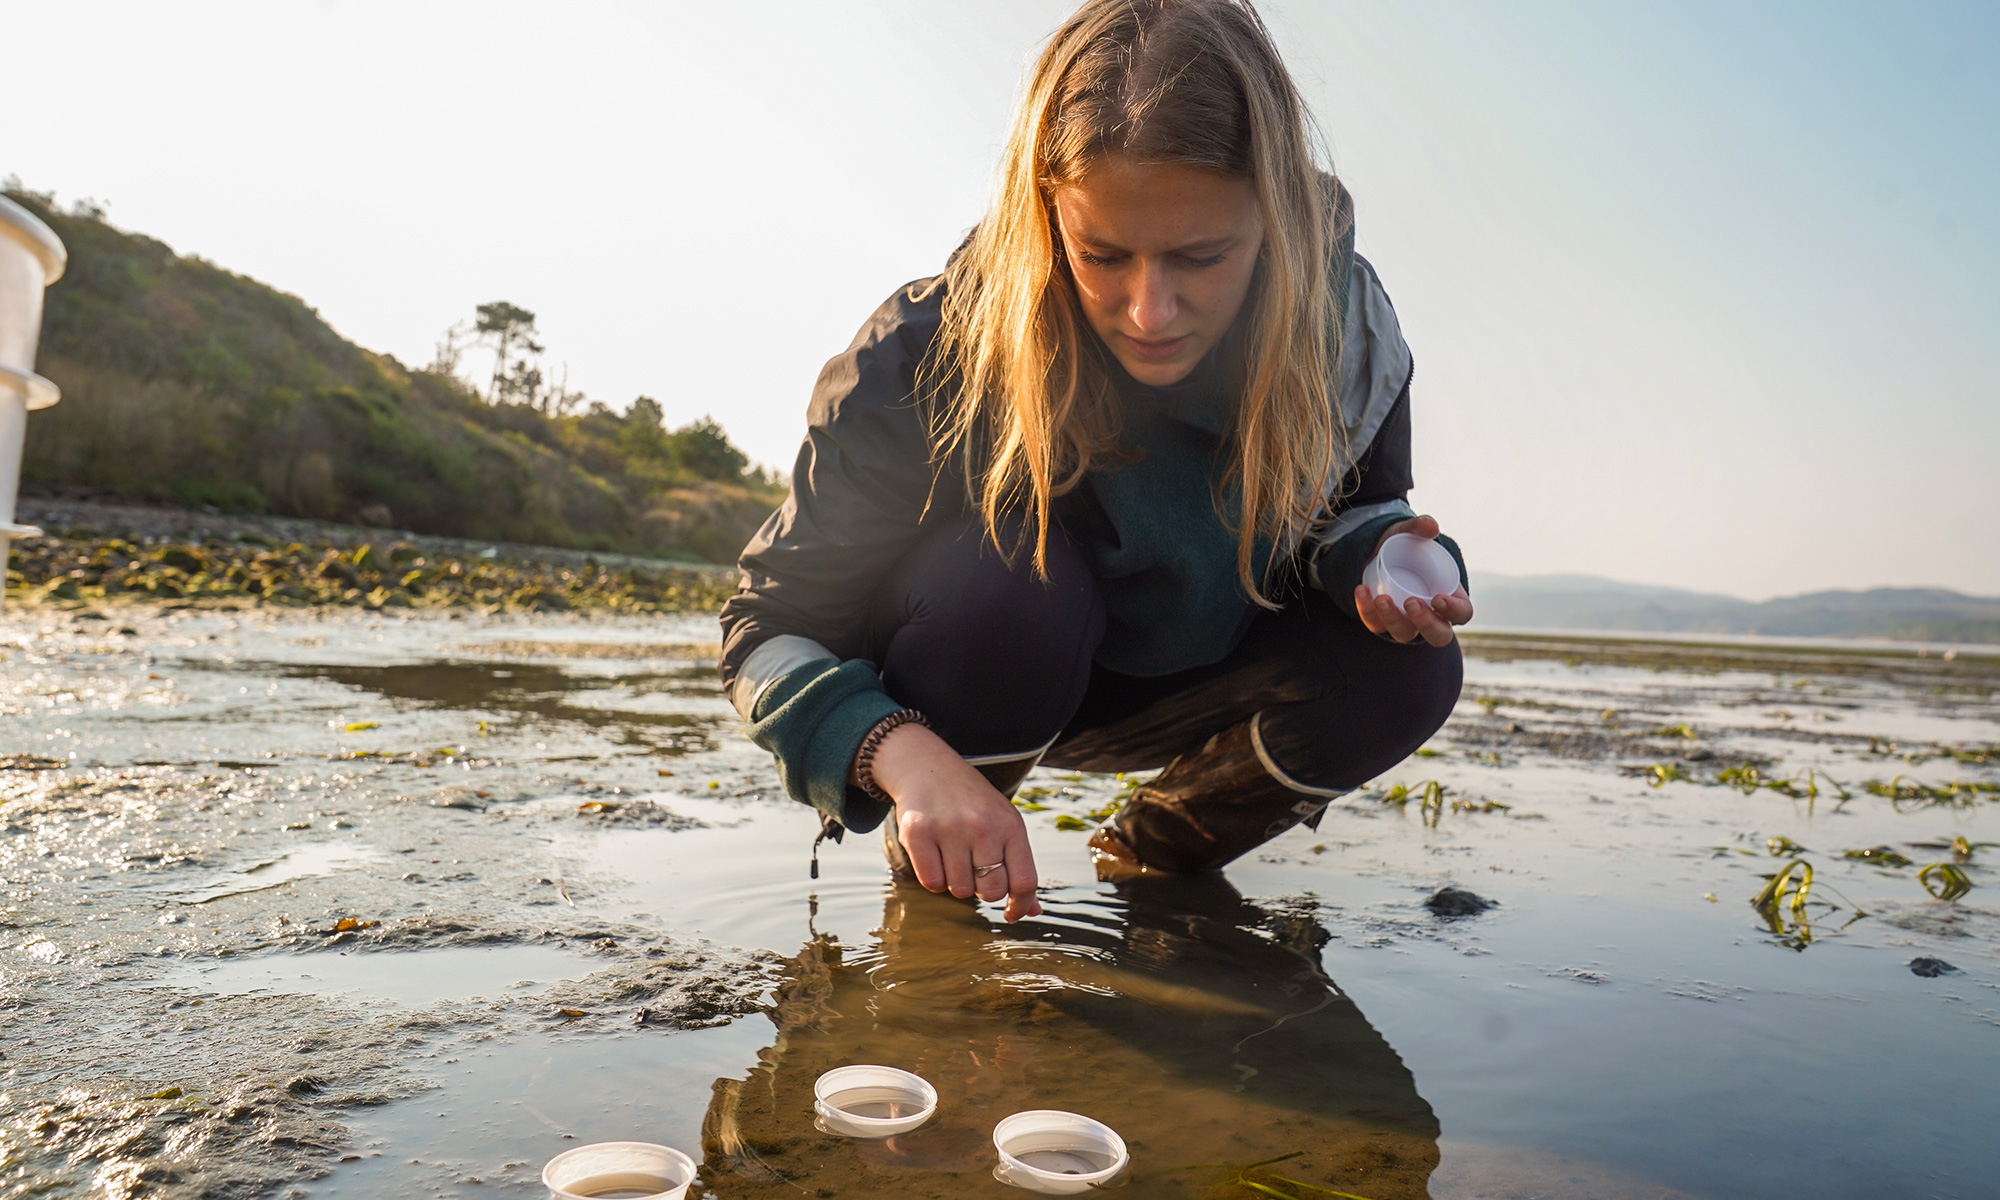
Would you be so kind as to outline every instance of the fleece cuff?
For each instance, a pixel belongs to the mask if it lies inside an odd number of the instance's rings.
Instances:
[[[848,772],[863,739],[878,722],[901,708],[884,691],[872,663],[858,659],[841,663],[828,657],[805,663],[773,682],[757,702],[749,732],[753,742],[774,755],[782,785],[791,798],[810,805],[847,828],[866,834],[878,826],[891,808],[846,783]]]

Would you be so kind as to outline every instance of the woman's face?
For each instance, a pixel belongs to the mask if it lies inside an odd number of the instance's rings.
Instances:
[[[1055,190],[1053,200],[1069,263],[1088,322],[1128,372],[1141,383],[1162,386],[1182,381],[1225,334],[1245,301],[1263,242],[1264,228],[1252,181],[1184,164],[1139,164],[1122,155],[1096,161],[1081,182]]]

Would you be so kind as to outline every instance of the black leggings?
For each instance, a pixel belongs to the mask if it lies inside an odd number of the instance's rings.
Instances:
[[[1389,769],[1424,743],[1446,721],[1459,695],[1463,673],[1459,647],[1396,643],[1377,637],[1316,590],[1256,617],[1242,642],[1220,662],[1163,676],[1139,677],[1110,672],[1092,662],[1105,628],[1104,608],[1085,556],[1060,531],[1050,530],[1047,581],[1034,579],[1025,553],[1009,568],[973,517],[934,530],[894,571],[870,608],[870,657],[882,667],[885,690],[898,702],[921,711],[952,748],[975,761],[1019,758],[1046,747],[1044,765],[1100,772],[1155,769],[1261,711],[1260,736],[1272,760],[1295,781],[1317,788],[1352,789]]]

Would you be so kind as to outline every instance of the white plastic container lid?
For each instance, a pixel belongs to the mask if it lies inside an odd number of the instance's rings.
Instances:
[[[65,272],[66,249],[50,228],[29,210],[0,195],[0,396],[18,396],[31,411],[55,404],[61,395],[54,384],[34,373],[35,354],[41,330],[44,290]]]
[[[1009,1116],[996,1125],[993,1138],[1000,1161],[993,1175],[1003,1183],[1044,1194],[1059,1195],[1082,1194],[1111,1183],[1129,1164],[1129,1153],[1121,1137],[1109,1127],[1089,1117],[1058,1110],[1030,1110]]]
[[[0,196],[0,236],[10,236],[41,260],[44,274],[43,286],[52,285],[64,274],[67,258],[66,248],[48,225],[29,210],[4,196]]]
[[[1399,609],[1404,608],[1409,599],[1417,599],[1428,607],[1433,596],[1457,593],[1461,585],[1457,564],[1449,552],[1435,540],[1407,533],[1396,533],[1386,539],[1364,571],[1363,582],[1375,595],[1388,595]]]
[[[23,402],[27,411],[35,411],[52,406],[60,400],[60,392],[56,385],[49,380],[33,372],[25,371],[0,363],[0,395],[18,395]]]
[[[911,1131],[923,1125],[937,1112],[938,1094],[929,1082],[910,1072],[891,1067],[875,1065],[849,1065],[825,1073],[814,1083],[815,1111],[823,1131],[855,1138],[884,1138]]]
[[[640,1142],[607,1142],[581,1146],[554,1157],[545,1167],[542,1178],[552,1200],[594,1200],[605,1197],[643,1197],[647,1200],[682,1200],[697,1171],[694,1161],[685,1153],[663,1145]]]

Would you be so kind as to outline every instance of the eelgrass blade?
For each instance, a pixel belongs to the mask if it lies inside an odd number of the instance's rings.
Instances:
[[[1955,863],[1940,862],[1927,865],[1918,871],[1919,882],[1934,898],[1945,901],[1956,901],[1970,891],[1973,885],[1969,876]]]
[[[1342,1198],[1342,1200],[1368,1200],[1368,1198],[1359,1196],[1355,1194],[1273,1174],[1267,1172],[1273,1178],[1282,1182],[1323,1194]]]
[[[1793,888],[1787,906],[1795,913],[1803,912],[1812,884],[1813,870],[1811,864],[1802,859],[1792,859],[1779,871],[1770,877],[1768,884],[1751,900],[1754,907],[1768,910],[1775,909],[1784,900],[1786,883],[1790,882]]]

